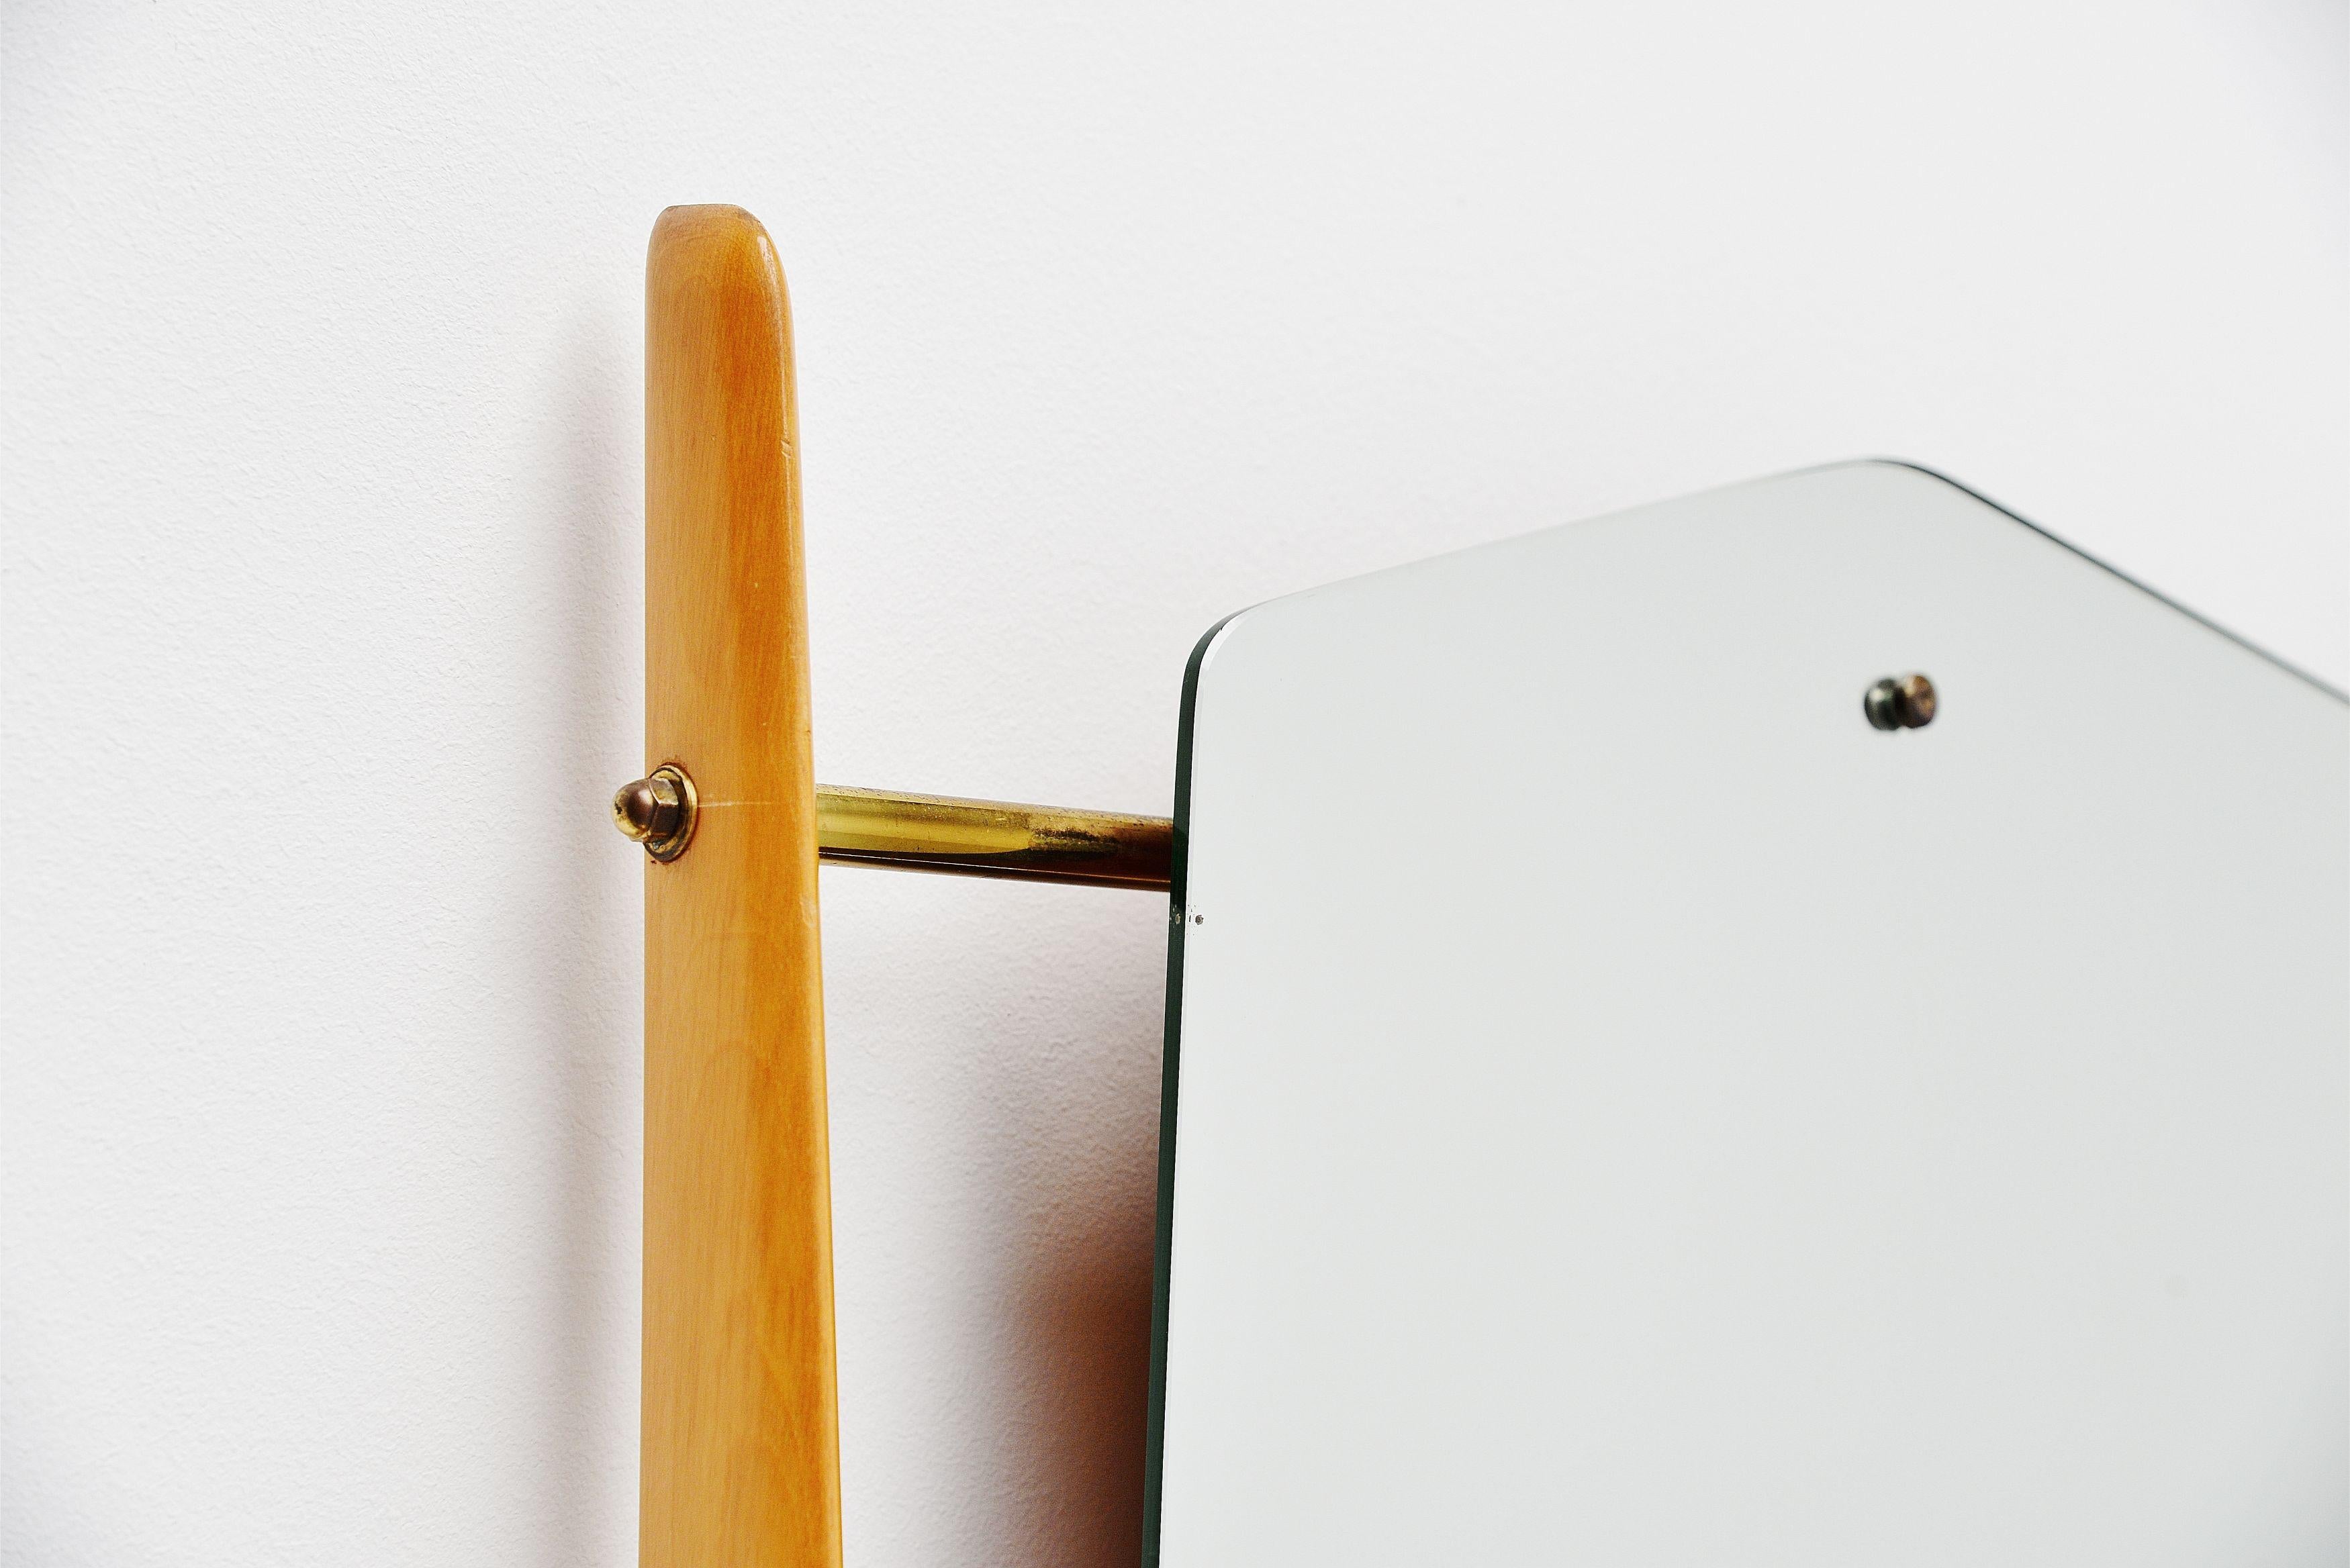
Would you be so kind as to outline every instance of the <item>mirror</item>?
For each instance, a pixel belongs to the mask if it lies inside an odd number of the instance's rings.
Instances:
[[[1149,1528],[1168,1568],[1336,1563],[2199,1563],[2334,1560],[2343,1552],[2350,1445],[2350,714],[2344,700],[1954,484],[1901,464],[1859,462],[1738,486],[1378,574],[1245,610],[1209,635],[1187,680],[1179,815]],[[1922,674],[1933,690],[1929,722],[1872,723],[1871,689]]]

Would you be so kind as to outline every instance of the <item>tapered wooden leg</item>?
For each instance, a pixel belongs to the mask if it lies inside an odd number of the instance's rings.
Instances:
[[[691,841],[672,862],[648,864],[646,883],[645,1179],[640,1563],[651,1568],[831,1568],[841,1562],[828,1166],[795,400],[787,298],[772,243],[755,218],[733,206],[693,206],[664,212],[650,239],[647,294],[647,760],[689,774],[699,801]]]

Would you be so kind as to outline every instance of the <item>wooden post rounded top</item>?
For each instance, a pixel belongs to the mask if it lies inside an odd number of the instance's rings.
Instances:
[[[756,369],[780,382],[787,446],[796,441],[796,403],[788,287],[777,252],[764,225],[749,211],[730,203],[672,205],[658,215],[649,243],[647,266],[648,306],[685,295],[698,296],[702,311],[726,328],[731,348],[757,361]]]
[[[691,203],[668,206],[658,215],[649,243],[649,261],[658,261],[668,247],[689,245],[722,247],[737,244],[764,249],[772,259],[773,244],[763,223],[746,209],[731,203]]]
[[[788,289],[777,253],[764,225],[747,210],[727,203],[670,206],[657,217],[648,246],[647,276],[650,294],[674,287],[719,286],[733,309],[767,315],[776,330],[788,396],[790,337]]]

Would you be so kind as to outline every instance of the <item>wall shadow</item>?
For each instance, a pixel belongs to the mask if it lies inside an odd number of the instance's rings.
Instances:
[[[1154,1240],[1149,1214],[1132,1220],[1129,1190],[1120,1190],[1101,1212],[1044,1241],[1018,1304],[1026,1451],[1023,1466],[1031,1479],[1017,1512],[1017,1527],[1031,1563],[1081,1568],[1128,1568],[1139,1562]]]
[[[1039,1199],[1023,1234],[1016,1286],[1010,1303],[1014,1471],[1023,1483],[1008,1521],[1024,1562],[1057,1568],[1130,1568],[1139,1561],[1154,1262],[1160,1030],[1155,987],[1139,995],[1072,1001],[1080,1012],[1087,1092],[1069,1102],[1049,1093],[1035,1102],[1024,1186]]]
[[[530,826],[553,861],[538,886],[540,1032],[531,1043],[542,1053],[552,1146],[551,1298],[542,1302],[546,1361],[536,1417],[541,1466],[536,1556],[561,1568],[612,1557],[617,1506],[634,1518],[636,1357],[615,1353],[632,1323],[635,1249],[616,1243],[637,1203],[630,1120],[639,1098],[639,1026],[631,976],[642,961],[636,903],[614,898],[614,841],[604,802],[642,750],[632,722],[639,623],[633,609],[637,512],[631,494],[634,378],[609,323],[589,317],[577,322],[561,357],[556,431],[540,459],[549,489],[535,556],[549,567],[547,622],[556,628],[553,663],[562,674],[545,695],[560,751],[537,774],[546,789]]]

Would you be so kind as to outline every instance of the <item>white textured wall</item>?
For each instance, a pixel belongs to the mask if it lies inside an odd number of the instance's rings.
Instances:
[[[650,222],[670,202],[738,201],[768,221],[788,267],[800,326],[820,774],[837,781],[1165,810],[1182,660],[1216,616],[1286,589],[1569,517],[1836,456],[1890,452],[1933,462],[2339,684],[2348,678],[2343,6],[2273,1],[1376,7],[273,5],[211,0],[13,0],[5,12],[5,1010],[1,1556],[8,1564],[623,1563],[634,1549],[639,857],[605,825],[606,797],[638,764],[639,267]],[[1120,1563],[1133,1552],[1151,1232],[1162,910],[1143,897],[826,873],[848,1555],[855,1565]]]

